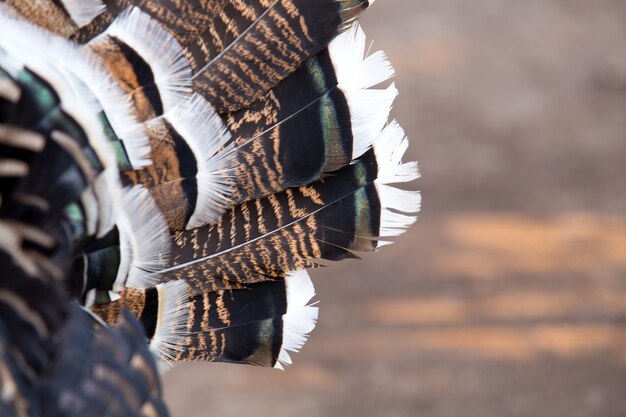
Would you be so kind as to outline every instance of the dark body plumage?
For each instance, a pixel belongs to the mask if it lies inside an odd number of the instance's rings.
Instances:
[[[389,185],[418,178],[416,163],[401,163],[407,143],[403,130],[387,117],[397,92],[393,84],[377,88],[394,74],[383,53],[365,56],[365,36],[354,21],[370,2],[363,0],[232,0],[186,1],[149,0],[8,2],[0,4],[0,237],[0,382],[2,415],[165,415],[156,369],[181,360],[221,361],[281,368],[292,361],[288,352],[301,349],[317,319],[317,307],[310,304],[315,291],[305,269],[356,256],[355,251],[372,251],[389,242],[380,239],[400,234],[413,222],[419,207],[419,194]]]

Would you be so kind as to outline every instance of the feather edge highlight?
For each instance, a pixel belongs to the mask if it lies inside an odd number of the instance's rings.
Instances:
[[[285,278],[285,282],[287,302],[287,312],[283,316],[283,339],[279,355],[273,368],[284,370],[284,366],[292,364],[292,362],[289,352],[298,352],[303,346],[308,339],[308,335],[315,327],[318,316],[319,308],[309,303],[311,299],[315,296],[315,290],[312,282],[306,270],[301,270],[288,273]]]

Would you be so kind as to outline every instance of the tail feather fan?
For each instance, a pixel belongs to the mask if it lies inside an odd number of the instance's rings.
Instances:
[[[366,37],[355,19],[373,0],[216,0],[183,2],[176,0],[46,0],[38,3],[8,0],[0,8],[0,231],[0,386],[13,388],[0,397],[0,409],[16,416],[26,407],[36,411],[47,407],[51,415],[167,416],[157,375],[177,361],[192,360],[249,364],[283,369],[303,346],[318,320],[315,290],[306,270],[383,247],[415,222],[421,195],[405,184],[419,178],[417,163],[401,161],[409,143],[402,128],[388,117],[398,90],[390,79],[395,71],[383,52],[366,53]]]

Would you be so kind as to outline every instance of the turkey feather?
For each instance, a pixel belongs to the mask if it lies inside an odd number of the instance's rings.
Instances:
[[[236,169],[238,186],[233,195],[233,202],[238,203],[295,187],[305,186],[319,179],[324,175],[344,167],[367,151],[386,123],[392,103],[397,93],[393,84],[385,89],[370,89],[375,85],[383,82],[393,75],[393,69],[380,52],[363,59],[365,45],[364,34],[357,25],[333,39],[327,51],[323,51],[269,92],[264,99],[254,103],[251,108],[227,115],[226,121],[238,146],[229,151],[238,154],[239,163]],[[294,97],[294,88],[299,88],[301,93]]]
[[[398,191],[398,195],[407,197],[410,204],[398,206],[395,193],[391,202],[377,195],[376,187],[397,180],[392,172],[396,171],[402,174],[398,179],[402,181],[417,177],[416,167],[411,171],[395,157],[376,161],[376,148],[389,149],[388,141],[402,144],[406,139],[403,132],[392,124],[382,131],[372,149],[355,163],[338,171],[335,175],[310,186],[293,189],[235,207],[225,214],[216,225],[175,233],[172,240],[172,257],[170,266],[154,273],[159,280],[182,279],[190,283],[194,290],[209,290],[239,283],[257,282],[265,277],[274,277],[288,271],[317,265],[316,260],[323,259],[337,260],[352,256],[349,250],[355,244],[363,246],[362,238],[373,238],[369,250],[376,249],[375,237],[380,236],[381,209],[389,208],[415,212],[419,210],[419,199],[409,191]],[[388,174],[384,180],[376,181],[378,169]],[[391,162],[395,167],[387,167]]]
[[[258,365],[282,369],[292,362],[290,354],[301,349],[318,320],[315,290],[305,269],[356,257],[359,251],[376,251],[415,222],[421,195],[404,184],[419,177],[417,163],[401,161],[409,143],[402,128],[388,117],[398,90],[389,80],[395,72],[383,52],[366,53],[366,37],[355,21],[372,0],[8,0],[0,3],[0,200],[0,384],[4,388],[0,408],[7,415],[126,416],[167,416],[157,374],[178,361],[197,360]]]

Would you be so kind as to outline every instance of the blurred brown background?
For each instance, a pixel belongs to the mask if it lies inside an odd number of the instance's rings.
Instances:
[[[285,372],[229,365],[195,364],[181,365],[165,376],[166,396],[174,416],[371,417],[509,417],[626,417],[626,112],[626,2],[622,0],[380,0],[361,21],[375,49],[385,49],[396,68],[400,94],[393,113],[412,139],[408,157],[419,160],[423,177],[419,182],[424,201],[419,221],[396,244],[360,261],[346,262],[312,273],[320,302],[320,321],[308,344]]]

